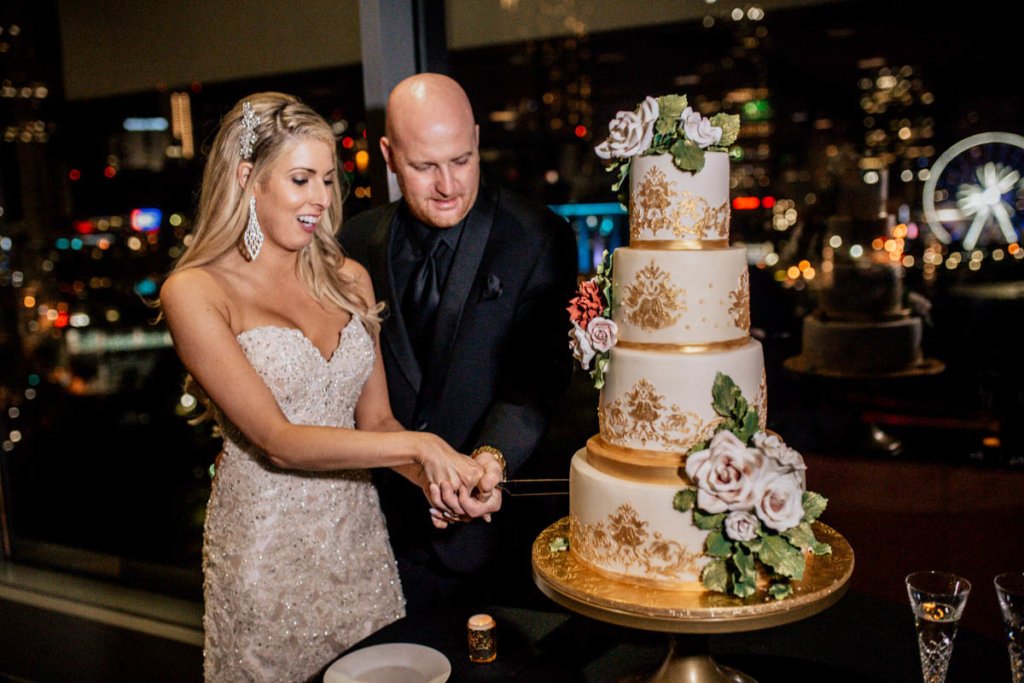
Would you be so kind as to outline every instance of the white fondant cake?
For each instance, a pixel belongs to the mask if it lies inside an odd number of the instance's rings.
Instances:
[[[763,354],[760,343],[748,337],[737,344],[703,345],[672,349],[628,348],[620,342],[612,351],[605,385],[601,392],[599,406],[600,435],[607,444],[632,449],[643,449],[686,454],[696,443],[710,439],[720,419],[711,405],[712,389],[717,372],[726,372],[762,414],[766,396]]]
[[[803,320],[801,352],[796,362],[802,370],[825,375],[868,376],[909,372],[922,365],[923,320],[905,307],[903,286],[905,274],[903,266],[890,260],[888,255],[870,253],[855,257],[838,250],[831,254],[831,270],[820,293],[818,308]],[[889,238],[894,228],[889,217],[879,217],[872,219],[830,219],[829,231],[842,238],[844,244],[868,243],[880,237]],[[874,202],[869,202],[868,215],[879,214]]]
[[[588,447],[577,452],[572,461],[570,473],[571,502],[574,512],[570,518],[570,549],[580,559],[603,575],[636,583],[643,583],[665,589],[701,591],[700,572],[707,560],[702,553],[707,533],[690,524],[672,507],[673,496],[687,481],[672,468],[666,468],[661,478],[648,476],[653,480],[632,479],[612,466],[601,466],[600,446],[592,439]]]
[[[633,159],[630,174],[630,203],[629,208],[630,244],[635,247],[643,246],[644,242],[668,242],[686,240],[694,240],[726,243],[729,236],[729,168],[728,155],[723,152],[707,152],[704,167],[699,173],[683,173],[674,165],[672,156],[668,154],[641,156]]]
[[[826,373],[839,371],[850,373],[874,374],[897,373],[918,366],[923,361],[922,348],[923,324],[921,318],[907,316],[900,319],[871,321],[857,320],[853,321],[826,319],[817,314],[811,314],[803,320],[801,359],[807,371]]]
[[[826,498],[806,488],[806,466],[801,455],[766,428],[767,390],[762,346],[750,337],[749,277],[745,249],[729,247],[729,172],[726,151],[739,135],[739,116],[717,114],[708,120],[688,106],[685,95],[648,96],[633,112],[619,112],[609,127],[610,137],[595,149],[618,173],[617,189],[630,173],[630,244],[602,261],[594,277],[582,283],[570,304],[570,349],[600,389],[598,434],[573,456],[570,471],[569,549],[584,582],[595,581],[594,572],[611,580],[671,591],[719,591],[742,599],[783,598],[794,594],[793,582],[803,581],[808,556],[830,553],[830,546],[817,540],[812,526],[827,506]],[[552,553],[565,546],[552,543]]]
[[[648,249],[618,248],[613,255],[613,303],[619,343],[668,344],[701,344],[746,340],[749,334],[749,280],[746,250],[737,247],[709,250],[674,250],[652,251]]]
[[[630,245],[613,253],[611,311],[619,336],[610,353],[599,403],[600,433],[573,457],[570,476],[570,549],[580,561],[605,576],[670,590],[702,590],[701,571],[708,560],[703,549],[708,532],[695,528],[690,517],[673,509],[673,498],[681,488],[692,486],[683,469],[690,448],[711,438],[721,419],[712,408],[712,389],[717,373],[727,373],[758,412],[762,429],[766,418],[765,370],[761,344],[749,337],[749,280],[745,249],[729,246],[729,164],[724,152],[706,152],[704,169],[694,174],[677,169],[670,154],[640,156],[631,160]]]

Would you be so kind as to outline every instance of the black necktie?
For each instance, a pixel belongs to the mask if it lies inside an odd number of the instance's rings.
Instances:
[[[439,229],[430,229],[421,246],[421,253],[408,282],[402,305],[402,312],[408,334],[421,367],[425,367],[426,361],[429,357],[437,309],[440,298],[440,281],[436,259],[438,249],[444,245]]]

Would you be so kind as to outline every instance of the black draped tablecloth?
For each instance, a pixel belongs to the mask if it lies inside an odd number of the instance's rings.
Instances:
[[[451,661],[453,683],[520,680],[538,683],[615,682],[627,676],[657,668],[667,653],[670,635],[610,625],[566,611],[553,604],[524,608],[480,604],[479,608],[450,608],[429,618],[415,616],[402,619],[357,644],[352,650],[376,644],[400,642],[416,643],[439,649]],[[679,636],[680,646],[698,651],[708,646],[715,661],[753,676],[760,683],[804,681],[875,683],[918,683],[922,681],[911,608],[850,591],[835,606],[803,621],[753,632],[704,636]],[[1010,678],[1007,652],[1004,645],[962,628],[957,636],[947,683],[1009,682]],[[497,660],[486,665],[469,662],[465,621],[478,611],[491,614],[497,621]]]

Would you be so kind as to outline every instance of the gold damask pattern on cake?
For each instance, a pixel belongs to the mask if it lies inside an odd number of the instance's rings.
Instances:
[[[749,332],[750,324],[749,278],[749,274],[746,269],[740,274],[739,283],[737,289],[730,292],[732,303],[728,312],[733,318],[736,327],[744,332]]]
[[[668,181],[667,176],[656,167],[652,167],[646,174],[636,190],[635,195],[631,196],[629,209],[631,238],[637,238],[642,229],[647,229],[655,232],[672,229],[672,217],[666,210],[671,204],[671,198],[676,195],[673,190],[675,183]]]
[[[621,444],[628,439],[636,440],[646,447],[649,443],[662,450],[688,450],[694,443],[710,437],[721,418],[717,418],[705,424],[698,414],[681,410],[678,405],[665,406],[665,397],[660,395],[650,381],[641,378],[625,396],[603,405],[598,410],[600,434],[608,443]]]
[[[584,525],[576,517],[570,518],[570,548],[583,560],[599,566],[607,566],[612,563],[619,564],[626,570],[641,569],[647,578],[674,579],[685,574],[698,575],[697,561],[699,556],[686,550],[680,543],[663,538],[660,533],[647,531],[648,523],[640,518],[635,508],[627,502],[620,505],[606,520]]]
[[[680,200],[672,214],[672,230],[677,238],[692,237],[703,240],[712,230],[720,232],[728,226],[730,211],[728,201],[716,208],[712,208],[703,197],[693,195],[685,190],[680,197]]]
[[[663,230],[669,230],[679,239],[688,238],[705,239],[710,232],[726,232],[729,224],[730,210],[728,201],[717,207],[711,207],[704,198],[684,190],[680,195],[674,191],[675,184],[656,166],[647,171],[629,201],[630,239],[638,239],[643,229],[656,233]],[[678,201],[673,211],[668,210],[677,196]]]
[[[649,264],[637,272],[633,283],[626,286],[621,304],[625,311],[626,320],[640,328],[647,331],[667,328],[675,323],[683,312],[687,310],[685,299],[686,293],[684,289],[672,286],[669,274],[661,269],[653,258]]]

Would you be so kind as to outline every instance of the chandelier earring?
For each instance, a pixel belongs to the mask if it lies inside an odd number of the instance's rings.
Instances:
[[[249,215],[247,225],[243,234],[242,247],[242,252],[247,261],[253,261],[258,255],[264,243],[264,235],[258,222],[256,211],[256,197],[251,195],[249,203]]]

